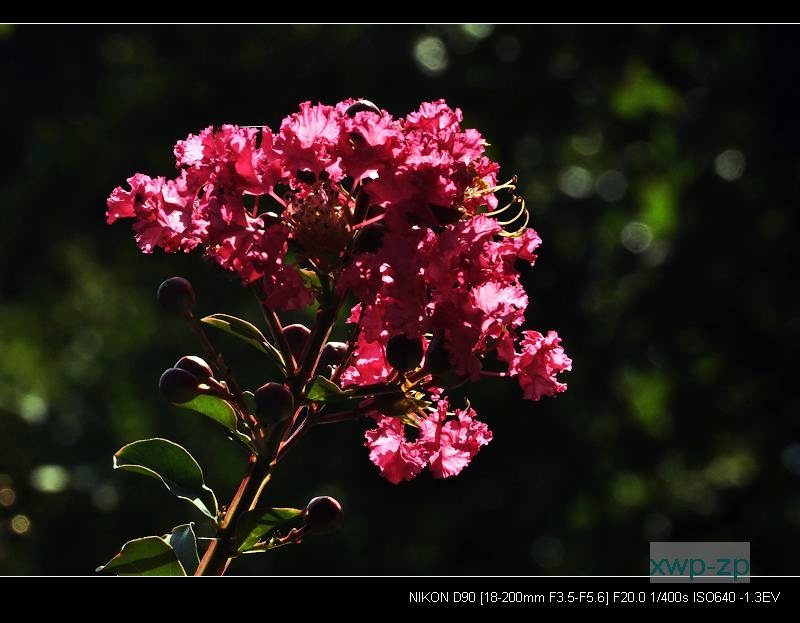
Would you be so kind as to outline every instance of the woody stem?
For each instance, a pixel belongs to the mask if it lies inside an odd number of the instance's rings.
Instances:
[[[253,453],[250,458],[248,470],[224,515],[215,538],[210,544],[203,557],[195,573],[196,576],[213,575],[224,575],[235,551],[235,544],[233,540],[237,522],[242,513],[255,507],[262,491],[271,474],[271,465]]]
[[[277,444],[269,456],[251,455],[248,470],[222,519],[215,539],[211,543],[203,556],[195,575],[224,575],[232,558],[236,555],[235,532],[237,522],[242,513],[255,508],[270,478],[278,457],[286,451],[291,444]],[[317,366],[322,348],[329,337],[338,315],[341,297],[330,295],[325,303],[320,306],[315,324],[301,359],[302,363],[290,378],[290,384],[295,400],[295,404],[302,404],[305,400],[306,388]],[[276,340],[284,351],[288,354],[287,363],[294,364],[288,344],[281,344],[281,338],[285,341],[279,319],[272,311],[264,306],[265,316],[276,334]],[[298,409],[295,420],[303,410]],[[286,432],[292,429],[290,425]]]

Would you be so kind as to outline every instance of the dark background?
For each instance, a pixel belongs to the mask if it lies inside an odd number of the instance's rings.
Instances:
[[[339,497],[348,515],[339,533],[235,563],[234,572],[278,574],[645,574],[649,540],[751,540],[754,573],[796,573],[800,519],[800,449],[796,368],[800,322],[795,269],[800,148],[797,27],[475,26],[50,27],[0,26],[1,136],[0,198],[0,574],[89,574],[131,537],[165,533],[175,524],[203,517],[152,480],[111,470],[111,454],[140,436],[165,436],[186,445],[205,468],[207,481],[226,501],[243,471],[244,457],[208,420],[159,401],[157,376],[181,355],[199,351],[189,330],[157,309],[153,296],[160,280],[178,273],[194,280],[201,313],[226,312],[259,320],[256,304],[238,284],[205,269],[197,256],[140,255],[128,224],[104,225],[105,198],[134,171],[171,175],[173,143],[211,123],[277,124],[302,101],[367,97],[400,116],[427,100],[443,97],[486,135],[506,177],[517,172],[544,244],[536,267],[526,276],[532,329],[558,329],[574,362],[569,391],[557,400],[526,403],[514,382],[491,381],[469,388],[473,403],[496,436],[460,477],[436,482],[427,475],[397,487],[380,479],[363,446],[363,422],[317,429],[286,459],[269,496],[274,505],[301,506],[314,494]],[[219,342],[248,386],[267,381],[261,356],[221,336]]]

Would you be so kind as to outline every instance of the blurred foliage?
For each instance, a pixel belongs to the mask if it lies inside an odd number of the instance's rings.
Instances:
[[[159,373],[182,355],[199,351],[188,329],[157,311],[153,295],[161,280],[176,273],[193,279],[202,313],[223,312],[260,320],[246,291],[193,256],[144,256],[136,249],[130,227],[104,225],[105,197],[134,171],[169,175],[173,142],[211,123],[276,124],[301,101],[367,97],[402,115],[424,100],[444,97],[486,135],[506,174],[518,173],[544,243],[537,266],[524,277],[532,299],[528,324],[539,329],[558,328],[575,363],[567,394],[555,401],[524,402],[516,385],[494,380],[469,388],[474,406],[491,425],[496,438],[458,479],[392,486],[378,476],[362,446],[364,423],[322,427],[289,456],[268,497],[277,506],[301,506],[314,495],[334,494],[347,510],[343,529],[334,535],[235,563],[241,573],[644,573],[648,540],[750,540],[755,573],[794,573],[790,562],[800,524],[800,443],[791,364],[798,351],[800,320],[796,268],[799,143],[796,28],[736,27],[316,26],[3,27],[0,31],[0,69],[5,141],[0,198],[0,573],[86,574],[111,557],[128,538],[160,533],[199,515],[147,480],[111,471],[111,453],[136,438],[163,434],[192,450],[221,499],[230,497],[246,460],[207,418],[161,403],[155,390]],[[248,386],[262,383],[270,370],[259,354],[220,334],[218,340]]]

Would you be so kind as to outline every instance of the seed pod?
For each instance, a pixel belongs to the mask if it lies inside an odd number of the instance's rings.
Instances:
[[[302,182],[309,185],[313,185],[316,180],[316,175],[311,171],[306,169],[304,170],[298,170],[296,173],[296,178]]]
[[[405,372],[416,368],[422,359],[423,353],[423,348],[422,341],[419,337],[411,338],[404,335],[396,335],[387,342],[386,353],[387,360],[391,366],[401,372]]]
[[[284,327],[283,328],[284,335],[288,343],[294,357],[297,361],[302,355],[311,332],[309,328],[301,324],[292,324]]]
[[[350,117],[354,117],[357,113],[366,111],[373,112],[377,114],[381,114],[380,109],[372,102],[365,99],[361,99],[356,102],[346,109],[345,114]]]
[[[327,342],[321,352],[318,366],[322,368],[326,366],[338,366],[343,361],[348,349],[347,344],[340,342]]]
[[[169,313],[179,316],[184,316],[193,309],[196,299],[194,291],[189,281],[180,277],[173,277],[163,282],[158,288],[157,299],[160,305]]]
[[[321,534],[335,529],[341,521],[343,514],[342,508],[338,501],[331,497],[327,496],[320,496],[312,499],[308,504],[305,511],[305,519],[304,532]]]
[[[260,387],[255,393],[256,418],[261,422],[271,426],[286,420],[293,415],[294,407],[294,400],[291,392],[283,384],[272,382],[268,382]]]
[[[161,376],[159,382],[159,390],[162,396],[171,403],[180,404],[187,402],[199,395],[198,380],[193,374],[183,369],[175,368],[168,368]]]
[[[184,370],[194,375],[198,381],[205,381],[214,378],[213,372],[209,365],[202,358],[195,356],[183,356],[173,367]]]

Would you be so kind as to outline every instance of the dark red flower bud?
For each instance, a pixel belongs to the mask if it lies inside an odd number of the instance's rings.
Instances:
[[[396,335],[388,341],[386,349],[386,355],[388,363],[400,372],[404,372],[415,369],[419,364],[423,355],[423,349],[422,340],[418,337],[414,338],[410,338],[404,335]]]
[[[347,116],[354,117],[359,112],[369,111],[377,114],[381,113],[380,109],[372,102],[365,99],[360,99],[345,110]]]
[[[284,335],[288,343],[294,357],[297,361],[302,355],[311,332],[309,328],[301,324],[292,324],[284,327],[283,328]]]
[[[338,501],[328,496],[314,497],[308,504],[305,511],[305,522],[304,531],[307,533],[323,533],[328,532],[336,528],[340,522],[343,515],[342,508]]]
[[[294,401],[292,393],[282,384],[273,382],[269,382],[261,386],[255,393],[256,416],[261,422],[274,425],[287,419],[293,415],[294,407]]]
[[[195,356],[185,356],[176,362],[174,367],[188,372],[195,376],[201,382],[214,378],[213,372],[209,365],[202,358]]]
[[[313,185],[316,180],[316,176],[312,171],[308,170],[297,170],[296,175],[297,179],[304,183],[309,185]]]
[[[452,366],[449,353],[446,348],[442,339],[435,338],[429,343],[425,357],[425,369],[433,374],[443,374],[449,371]]]
[[[353,253],[358,254],[368,252],[373,253],[378,251],[383,246],[384,226],[378,222],[361,228],[354,241],[353,246]]]
[[[347,353],[348,348],[346,343],[341,342],[327,342],[321,352],[318,366],[321,368],[328,366],[337,366],[342,363]]]
[[[189,281],[180,277],[173,277],[163,282],[160,286],[157,293],[157,299],[162,308],[173,315],[183,316],[192,310],[196,301],[195,293]]]
[[[181,404],[189,401],[196,397],[200,392],[198,387],[199,383],[197,378],[191,373],[183,369],[175,368],[168,368],[161,376],[159,382],[159,390],[162,396],[168,401],[172,403]]]

